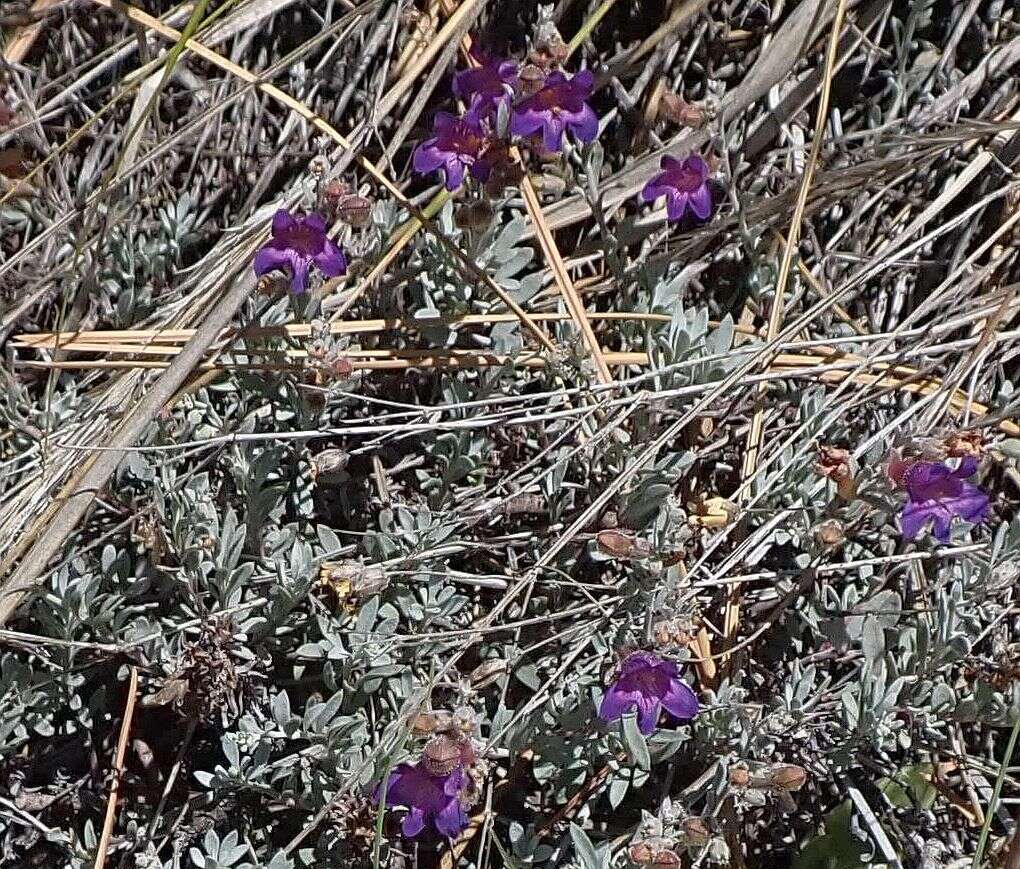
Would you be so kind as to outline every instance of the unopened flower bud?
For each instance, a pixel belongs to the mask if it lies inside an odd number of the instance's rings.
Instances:
[[[470,674],[469,678],[472,686],[475,688],[483,688],[495,682],[499,677],[507,672],[508,668],[508,662],[502,659],[490,659],[477,666]]]
[[[701,106],[689,104],[674,92],[666,91],[660,96],[659,109],[659,117],[679,126],[697,129],[702,127],[708,119],[708,112]]]
[[[526,97],[534,94],[541,90],[545,83],[546,77],[546,72],[538,65],[529,63],[524,65],[519,72],[519,78],[521,91],[522,95]]]
[[[984,440],[980,431],[967,431],[953,432],[946,436],[944,445],[947,456],[957,458],[973,457],[980,458],[984,450]]]

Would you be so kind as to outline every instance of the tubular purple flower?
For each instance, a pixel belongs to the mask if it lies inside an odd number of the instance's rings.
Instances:
[[[638,725],[641,732],[647,735],[654,731],[662,708],[681,721],[691,720],[698,714],[699,708],[698,700],[691,688],[680,679],[676,663],[649,652],[639,651],[631,654],[621,664],[617,677],[604,695],[599,710],[599,717],[606,722],[618,721],[626,712],[636,710],[638,714]]]
[[[408,839],[417,836],[428,824],[432,824],[440,834],[450,838],[456,838],[469,822],[461,797],[468,784],[468,775],[459,767],[446,775],[435,775],[420,765],[403,763],[392,771],[388,779],[385,796],[387,806],[404,806],[410,810],[402,823],[401,830]],[[378,804],[382,788],[381,783],[375,790],[374,799]]]
[[[486,141],[478,118],[470,112],[459,118],[445,112],[438,112],[434,120],[434,136],[420,144],[414,151],[413,160],[414,170],[420,174],[427,174],[443,168],[446,189],[452,191],[459,187],[463,182],[466,168],[480,180],[484,180],[482,167],[479,163],[479,157]]]
[[[518,87],[518,67],[515,62],[494,57],[473,49],[472,56],[481,65],[454,73],[453,90],[455,95],[466,102],[472,115],[479,118],[489,117],[496,112],[500,103],[505,103],[509,106]]]
[[[976,473],[978,466],[977,457],[965,457],[956,470],[944,463],[919,461],[909,465],[901,474],[902,484],[907,491],[908,499],[903,508],[901,516],[902,535],[906,539],[914,539],[930,521],[935,538],[942,543],[949,543],[951,523],[954,516],[973,523],[981,522],[989,512],[989,498],[983,491],[965,480]]]
[[[511,132],[517,135],[528,136],[541,131],[544,147],[549,151],[555,152],[561,149],[564,132],[570,131],[579,141],[592,142],[598,135],[598,117],[586,101],[591,96],[594,85],[594,77],[590,70],[582,70],[569,79],[561,72],[552,72],[541,89],[514,107],[510,125]]]
[[[708,183],[710,171],[707,162],[699,155],[693,154],[681,161],[667,155],[662,157],[660,167],[663,171],[651,179],[642,190],[641,201],[650,202],[665,196],[667,201],[667,216],[670,221],[680,221],[688,209],[700,220],[707,220],[711,215],[713,207],[712,195]]]
[[[313,263],[326,277],[339,277],[347,272],[347,260],[341,248],[327,237],[325,220],[314,212],[298,219],[282,208],[275,213],[272,224],[272,238],[257,252],[253,263],[255,274],[259,277],[275,269],[290,272],[292,292],[299,293],[307,290],[310,267]]]

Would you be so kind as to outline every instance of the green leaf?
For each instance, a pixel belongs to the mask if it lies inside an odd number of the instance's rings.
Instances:
[[[628,714],[623,716],[623,738],[628,751],[632,759],[641,769],[646,770],[651,769],[650,757],[645,737],[640,731],[637,724],[637,716],[633,714]]]
[[[570,835],[573,842],[576,854],[583,869],[601,869],[602,863],[593,844],[585,832],[578,825],[570,823]]]

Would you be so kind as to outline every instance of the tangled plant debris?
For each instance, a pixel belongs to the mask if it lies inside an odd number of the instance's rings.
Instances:
[[[298,869],[323,866],[823,869],[1018,866],[1020,699],[1020,425],[1017,412],[1020,221],[1020,20],[1014,3],[870,0],[755,2],[376,0],[52,5],[14,0],[0,12],[0,375],[0,865],[78,869]]]

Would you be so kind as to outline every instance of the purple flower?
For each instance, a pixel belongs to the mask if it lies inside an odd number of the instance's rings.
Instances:
[[[631,654],[624,660],[613,684],[606,691],[599,709],[599,717],[607,722],[617,721],[626,712],[636,709],[638,713],[638,725],[642,733],[649,734],[654,731],[662,708],[680,720],[689,720],[695,717],[699,710],[698,701],[692,689],[680,679],[677,666],[673,661],[665,660],[653,653],[639,651]]]
[[[291,272],[291,291],[298,293],[307,290],[310,266],[313,262],[325,276],[336,277],[345,274],[347,270],[347,262],[344,253],[326,234],[326,223],[320,215],[313,213],[297,219],[287,211],[280,209],[274,216],[272,226],[272,239],[257,252],[254,261],[254,271],[258,277],[277,269]]]
[[[431,822],[440,834],[452,838],[458,836],[467,825],[469,821],[460,797],[467,784],[467,775],[460,766],[446,775],[435,775],[418,764],[413,765],[404,763],[391,772],[387,784],[385,797],[387,806],[406,806],[410,810],[401,827],[403,834],[410,839],[416,836]],[[378,802],[382,786],[376,789],[374,799]]]
[[[469,105],[470,113],[475,117],[484,118],[496,112],[500,103],[505,103],[509,106],[518,85],[518,68],[515,62],[492,57],[472,48],[472,55],[480,65],[455,73],[453,81],[453,93]]]
[[[434,120],[434,137],[423,142],[414,150],[413,163],[416,172],[426,174],[442,168],[445,173],[445,185],[447,190],[454,190],[462,184],[466,167],[481,180],[482,167],[478,163],[485,141],[485,137],[477,117],[470,112],[460,119],[446,112],[438,112]]]
[[[902,535],[907,539],[914,539],[928,522],[932,521],[934,537],[942,543],[949,543],[951,521],[955,515],[971,523],[980,522],[989,512],[989,497],[977,487],[964,481],[977,472],[978,460],[974,457],[965,457],[956,470],[943,463],[919,461],[912,464],[902,471],[902,484],[909,495],[901,516]]]
[[[592,94],[594,83],[593,75],[590,70],[582,70],[569,79],[561,72],[554,72],[547,77],[545,84],[540,90],[520,102],[513,110],[510,127],[512,133],[525,136],[542,131],[544,147],[549,151],[560,151],[564,132],[568,130],[583,142],[592,142],[598,134],[598,117],[586,101]]]
[[[651,202],[663,196],[667,197],[667,214],[670,221],[681,220],[688,208],[700,221],[710,217],[713,206],[711,190],[708,185],[709,168],[706,162],[700,155],[693,154],[681,161],[667,155],[662,157],[660,167],[663,171],[651,179],[642,190],[641,199],[646,202]]]

